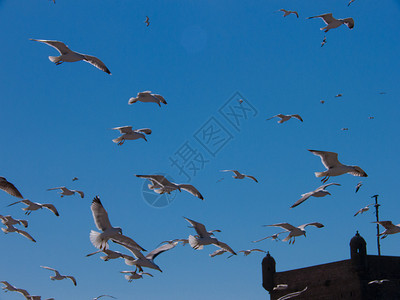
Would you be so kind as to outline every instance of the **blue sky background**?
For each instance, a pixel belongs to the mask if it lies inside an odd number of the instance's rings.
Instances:
[[[156,262],[164,272],[150,270],[154,277],[128,283],[118,271],[131,269],[121,260],[104,262],[97,256],[86,258],[86,254],[95,251],[89,240],[89,231],[96,230],[90,209],[92,197],[99,195],[113,225],[123,227],[123,232],[151,251],[164,239],[183,238],[194,233],[182,216],[204,223],[208,229],[222,229],[217,237],[237,251],[254,247],[270,251],[281,271],[350,258],[349,241],[357,229],[366,240],[369,254],[377,254],[373,212],[353,217],[357,210],[372,202],[371,195],[380,194],[381,219],[399,223],[397,184],[398,148],[399,42],[397,38],[399,3],[395,1],[356,1],[348,8],[346,0],[272,1],[129,1],[57,0],[55,6],[51,1],[3,0],[0,4],[1,47],[0,51],[1,97],[0,124],[2,131],[0,174],[15,184],[26,198],[39,203],[53,203],[61,213],[59,219],[46,209],[30,214],[28,231],[37,240],[36,244],[16,234],[0,235],[2,247],[0,278],[35,295],[60,299],[90,299],[101,294],[110,294],[121,299],[264,299],[269,295],[261,286],[261,253],[230,258],[208,256],[216,247],[208,246],[202,251],[180,246],[157,257]],[[142,194],[143,181],[133,174],[168,173],[181,183],[186,180],[168,161],[187,140],[210,161],[191,180],[205,197],[204,202],[183,191],[167,208],[154,208],[144,201]],[[318,187],[320,182],[313,172],[325,170],[319,159],[306,149],[338,152],[341,163],[361,166],[370,176],[362,179],[347,175],[329,179],[343,185],[329,188],[332,196],[310,199],[295,209],[288,209],[302,194]],[[99,57],[112,72],[110,76],[83,62],[53,65],[47,57],[58,53],[48,45],[32,42],[29,38],[64,41],[72,50]],[[192,137],[213,116],[232,134],[233,139],[213,158]],[[298,238],[294,245],[268,240],[255,244],[250,242],[281,230],[260,225],[288,222],[295,226],[314,221],[323,222],[325,229],[307,228],[307,237]],[[258,111],[257,115],[241,122],[239,132],[217,111],[238,91]],[[119,135],[109,128],[125,125],[152,128],[148,141],[129,141],[120,147],[110,141]],[[329,12],[338,18],[353,17],[356,23],[353,31],[343,26],[328,32],[326,45],[321,48],[323,21],[305,18]],[[163,95],[169,104],[160,108],[155,104],[137,103],[128,107],[128,99],[145,89]],[[22,205],[5,207],[17,199],[2,192],[0,214],[23,218]],[[78,286],[74,287],[70,281],[50,281],[50,273],[39,265],[51,266],[77,278]],[[63,185],[86,192],[84,200],[75,196],[62,198],[46,189]],[[382,254],[398,256],[399,236],[391,236],[382,241]],[[283,124],[264,120],[278,113],[302,115],[304,123],[293,120]],[[230,173],[219,173],[223,169],[237,169],[257,177],[259,182],[232,179]],[[300,19],[275,12],[280,8],[298,10]],[[22,299],[21,294],[0,293],[0,299]],[[354,193],[355,186],[361,179],[364,184],[358,194]],[[146,16],[150,17],[150,28],[143,23]],[[111,249],[127,252],[113,243]],[[333,98],[340,92],[344,97]]]

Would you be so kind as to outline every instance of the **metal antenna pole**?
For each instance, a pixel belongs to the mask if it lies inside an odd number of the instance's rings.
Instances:
[[[378,199],[379,195],[374,195],[370,198],[375,198],[375,211],[376,215],[377,229],[377,241],[378,255],[381,256],[380,245],[380,238],[379,233],[380,235],[379,226],[379,208]]]

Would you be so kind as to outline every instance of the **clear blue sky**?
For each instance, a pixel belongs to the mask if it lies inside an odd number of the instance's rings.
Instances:
[[[101,294],[110,294],[122,299],[266,299],[267,293],[261,286],[261,253],[230,258],[207,256],[217,248],[209,245],[202,251],[180,246],[157,257],[156,262],[164,272],[151,271],[154,277],[128,283],[118,271],[131,269],[121,260],[103,262],[98,256],[87,258],[86,254],[95,251],[89,240],[89,231],[95,228],[90,209],[92,197],[99,195],[113,223],[148,250],[154,249],[161,240],[186,237],[194,233],[182,216],[204,223],[208,229],[222,229],[217,237],[237,251],[256,246],[271,252],[280,271],[350,258],[348,242],[357,229],[366,240],[369,254],[376,254],[374,217],[371,211],[353,218],[358,209],[372,202],[371,195],[381,194],[381,218],[399,224],[398,171],[399,53],[399,1],[356,0],[349,8],[346,0],[272,1],[181,0],[161,1],[99,1],[57,0],[55,6],[51,1],[3,0],[0,4],[1,45],[0,49],[1,97],[0,124],[2,131],[0,174],[15,184],[26,198],[36,202],[53,203],[61,213],[59,219],[45,209],[30,214],[28,231],[36,238],[36,244],[16,234],[0,235],[2,247],[0,278],[37,295],[59,299],[90,299]],[[169,161],[186,141],[209,161],[190,180],[205,197],[204,203],[184,191],[166,208],[152,208],[142,197],[143,181],[133,174],[169,173],[181,184],[186,180]],[[288,209],[302,194],[320,186],[314,172],[324,170],[319,158],[306,151],[313,149],[338,152],[341,163],[360,165],[370,176],[362,179],[345,175],[329,180],[343,185],[329,188],[333,196],[310,199],[295,209]],[[54,65],[47,57],[58,53],[48,45],[32,42],[29,38],[64,41],[73,50],[99,57],[112,72],[111,76],[83,62]],[[314,221],[323,222],[325,229],[308,228],[306,237],[297,238],[295,245],[268,240],[255,245],[251,241],[280,231],[260,225],[288,222],[295,226]],[[208,120],[220,122],[232,138],[213,156],[203,149],[194,136]],[[241,120],[238,130],[218,111],[238,91],[258,113]],[[356,23],[353,31],[343,26],[328,32],[326,46],[319,47],[325,34],[318,29],[325,26],[321,19],[305,20],[310,16],[329,12],[338,18],[353,17]],[[111,141],[119,135],[109,128],[125,125],[151,128],[153,133],[147,140],[127,141],[121,148]],[[163,95],[169,104],[160,108],[154,104],[137,103],[128,107],[128,99],[145,89]],[[5,207],[16,199],[2,192],[0,214],[23,218],[22,205]],[[77,278],[77,288],[68,281],[53,282],[49,278],[52,272],[41,269],[40,265],[50,266]],[[76,196],[62,198],[46,189],[61,185],[85,191],[84,200]],[[400,235],[394,235],[382,241],[382,254],[398,255]],[[281,125],[265,119],[279,113],[300,114],[305,123],[292,120]],[[257,177],[260,184],[247,180],[235,180],[221,169],[237,169]],[[298,10],[300,19],[275,12],[280,8]],[[0,299],[22,299],[17,293],[0,293]],[[361,179],[364,184],[357,195],[353,189]],[[150,27],[143,24],[146,16],[150,17]],[[125,251],[116,244],[111,249]],[[343,98],[333,97],[342,92]]]

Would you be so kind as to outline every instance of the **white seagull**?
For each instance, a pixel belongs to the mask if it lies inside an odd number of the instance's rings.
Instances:
[[[175,190],[179,190],[179,191],[183,190],[188,192],[202,200],[204,200],[204,198],[201,194],[193,185],[187,184],[178,184],[170,182],[168,179],[161,175],[136,175],[136,177],[143,178],[150,180],[151,184],[148,185],[149,189],[151,189],[155,192],[159,194],[169,193]]]
[[[76,279],[72,276],[65,275],[61,275],[57,270],[49,267],[43,266],[39,266],[42,268],[53,271],[55,272],[55,276],[50,276],[50,279],[53,280],[57,280],[70,279],[76,287],[77,285]]]
[[[119,127],[112,128],[113,130],[117,130],[122,134],[121,136],[117,138],[112,140],[113,142],[119,144],[117,145],[122,145],[125,141],[126,140],[134,140],[142,138],[143,139],[147,142],[147,140],[145,134],[149,136],[152,132],[152,130],[148,128],[139,129],[135,130],[132,129],[132,126],[123,126]]]
[[[44,43],[56,49],[60,54],[60,56],[49,56],[49,60],[57,65],[61,64],[63,62],[76,62],[82,60],[91,64],[97,68],[111,75],[111,73],[109,70],[101,60],[93,56],[78,53],[71,50],[62,42],[49,40],[30,39],[30,40]]]
[[[354,25],[354,21],[353,18],[337,19],[335,19],[332,15],[332,13],[329,13],[320,15],[317,16],[309,17],[306,19],[320,18],[324,21],[327,26],[320,29],[325,31],[325,33],[332,29],[336,28],[344,24],[350,29],[353,29]]]
[[[355,193],[357,193],[358,192],[360,188],[363,184],[364,183],[360,182],[359,183],[358,182],[356,186]]]
[[[280,284],[276,285],[273,289],[274,290],[286,290],[288,288],[288,284]]]
[[[254,251],[259,252],[266,253],[266,251],[259,249],[253,249],[249,250],[242,250],[237,252],[240,253],[244,253],[244,256],[247,256],[253,252],[256,252]]]
[[[315,172],[315,177],[325,177],[321,181],[325,183],[331,176],[337,176],[342,175],[348,173],[354,176],[364,177],[368,177],[365,171],[363,171],[360,167],[356,166],[342,165],[338,160],[338,154],[334,152],[321,151],[313,150],[307,150],[315,155],[320,156],[321,160],[323,164],[327,169],[326,171],[322,172]]]
[[[102,252],[106,254],[106,256],[101,256],[100,258],[104,261],[108,261],[112,259],[123,258],[129,257],[128,256],[122,253],[117,251],[113,251],[108,249],[103,249],[105,250],[99,250],[97,251],[86,255],[86,257],[89,257],[95,254],[100,253]]]
[[[298,15],[297,11],[295,11],[287,10],[283,9],[278,10],[281,12],[285,12],[284,13],[283,17],[285,17],[291,14],[295,14],[297,17],[298,19],[299,17],[299,13]]]
[[[153,277],[153,275],[149,273],[144,272],[140,272],[138,273],[135,271],[122,271],[119,273],[126,274],[125,276],[124,276],[127,281],[128,279],[128,282],[132,282],[132,280],[139,279],[143,278],[143,275],[147,275],[151,277]]]
[[[294,244],[295,242],[295,237],[298,236],[306,235],[305,227],[309,226],[313,226],[319,228],[325,227],[324,226],[324,225],[318,222],[311,222],[313,223],[309,223],[301,225],[297,227],[295,227],[292,225],[288,223],[281,223],[270,225],[263,225],[266,226],[280,227],[288,231],[289,232],[288,236],[284,239],[281,241],[289,241],[289,244]]]
[[[386,279],[383,279],[379,280],[375,280],[368,282],[369,286],[371,284],[378,284],[380,285],[384,283],[385,282],[390,282],[390,280]]]
[[[400,224],[395,225],[390,221],[381,221],[377,222],[373,222],[373,223],[377,223],[383,226],[386,230],[383,232],[378,235],[383,237],[382,238],[382,239],[387,237],[390,234],[395,234],[400,232]]]
[[[303,120],[300,115],[296,114],[290,115],[289,115],[280,114],[276,115],[270,118],[269,118],[265,120],[270,120],[276,117],[277,117],[281,119],[277,122],[280,124],[285,122],[291,119],[291,118],[295,118],[301,121],[302,123],[303,121]]]
[[[231,177],[234,177],[232,178],[239,179],[244,179],[246,177],[251,179],[258,183],[257,179],[254,176],[242,174],[239,171],[235,170],[221,170],[221,172],[232,172],[236,175]]]
[[[61,197],[73,195],[76,193],[80,195],[81,198],[84,198],[84,192],[77,190],[71,190],[69,189],[64,186],[60,187],[58,187],[47,189],[47,191],[56,190],[60,189],[62,191],[58,194],[61,194]]]
[[[6,225],[6,228],[1,228],[1,229],[5,234],[15,232],[27,238],[33,242],[36,242],[36,240],[28,233],[26,231],[20,230],[11,225]]]
[[[22,203],[28,206],[21,209],[27,214],[25,215],[30,215],[32,211],[34,211],[40,209],[45,208],[49,210],[55,214],[57,216],[59,216],[59,214],[57,210],[53,204],[42,204],[30,201],[31,200],[25,199],[24,200],[18,201],[11,204],[6,207],[8,207],[14,205],[18,203]]]
[[[290,208],[293,208],[299,205],[305,201],[312,196],[313,197],[323,197],[327,195],[332,195],[326,190],[325,190],[327,187],[333,185],[340,186],[340,184],[336,183],[329,183],[331,184],[326,184],[319,187],[313,191],[301,195],[302,197],[302,198],[295,202]]]
[[[16,224],[23,225],[26,229],[28,226],[28,221],[24,220],[15,219],[10,215],[4,216],[0,215],[0,219],[3,224],[6,225],[18,225]]]
[[[3,177],[0,177],[0,189],[13,196],[19,198],[23,199],[23,197],[16,187],[11,183],[7,181],[7,179]]]
[[[142,92],[139,92],[136,97],[133,97],[129,99],[128,104],[133,104],[139,101],[139,102],[148,103],[155,103],[159,105],[161,108],[161,103],[165,104],[166,105],[167,103],[163,96],[156,94],[152,94],[152,92],[150,91],[146,91]]]
[[[279,239],[279,234],[281,234],[286,232],[288,231],[282,231],[284,232],[277,233],[270,236],[265,237],[261,239],[255,241],[251,241],[254,243],[259,242],[266,239],[271,238],[273,240],[278,241]]]
[[[356,215],[361,214],[367,211],[368,211],[370,206],[374,205],[374,203],[371,203],[357,211],[354,215],[354,216],[358,216]]]
[[[188,240],[189,239],[174,239],[172,240],[167,240],[162,242],[157,246],[159,246],[166,243],[171,244],[175,243],[176,242],[182,242],[183,247],[184,246],[189,243]]]
[[[188,240],[191,247],[196,250],[200,250],[203,249],[203,246],[212,244],[231,253],[231,254],[236,255],[235,251],[225,243],[221,242],[217,239],[216,238],[211,236],[213,234],[206,230],[206,229],[204,225],[202,224],[187,218],[185,218],[193,227],[196,231],[198,235],[198,237],[190,235],[189,236]]]
[[[114,242],[124,243],[137,249],[144,251],[147,251],[139,246],[135,241],[128,237],[122,234],[122,229],[118,227],[112,227],[112,226],[109,220],[107,211],[104,208],[98,196],[93,199],[91,206],[92,214],[97,228],[102,231],[101,233],[92,230],[90,233],[90,240],[95,247],[99,249],[104,250],[108,249],[108,240],[110,239]]]

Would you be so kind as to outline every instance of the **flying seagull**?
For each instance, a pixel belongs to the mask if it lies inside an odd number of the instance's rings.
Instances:
[[[288,223],[281,223],[270,225],[263,225],[265,226],[269,226],[280,227],[288,231],[289,232],[288,236],[284,239],[281,241],[289,241],[289,244],[294,244],[295,242],[295,237],[298,236],[306,235],[305,227],[309,226],[313,226],[319,228],[325,227],[324,226],[324,225],[318,222],[311,222],[313,223],[309,223],[301,225],[297,227],[295,227],[292,225]]]
[[[97,68],[111,75],[111,73],[109,70],[101,60],[93,56],[78,53],[71,50],[62,42],[58,41],[46,40],[34,39],[30,39],[30,40],[44,43],[56,49],[61,55],[59,56],[49,56],[49,60],[57,65],[61,64],[63,62],[74,62],[82,60],[91,64]]]
[[[400,224],[395,225],[390,221],[380,221],[378,222],[374,222],[372,223],[377,223],[383,226],[386,230],[378,235],[378,236],[382,236],[382,239],[387,237],[390,234],[395,234],[400,232]]]
[[[108,240],[110,239],[114,242],[124,243],[138,250],[147,251],[130,238],[122,234],[122,229],[118,227],[112,227],[112,226],[109,220],[107,211],[104,208],[98,196],[96,196],[93,200],[91,205],[91,209],[95,223],[97,228],[102,231],[101,233],[92,230],[90,233],[90,240],[95,247],[99,249],[104,250],[108,249]]]
[[[344,131],[348,131],[348,128],[343,128],[340,130]]]
[[[271,238],[273,240],[278,241],[279,239],[279,234],[281,234],[286,232],[288,231],[282,231],[284,232],[277,233],[270,236],[265,237],[261,239],[255,241],[251,241],[254,243],[259,242],[266,239]]]
[[[6,180],[6,178],[2,177],[0,177],[0,189],[13,196],[19,198],[23,199],[23,197],[16,187],[11,183]]]
[[[247,256],[253,252],[261,252],[266,253],[266,251],[259,249],[253,249],[249,250],[241,250],[237,252],[240,253],[244,253],[244,256]]]
[[[300,115],[296,114],[290,115],[289,115],[280,114],[276,115],[270,118],[269,118],[265,120],[270,120],[276,117],[277,117],[281,119],[277,122],[280,124],[285,122],[291,119],[291,118],[295,118],[301,121],[302,123],[303,121],[303,120]]]
[[[102,252],[106,254],[106,256],[101,256],[100,258],[104,261],[108,261],[112,259],[123,258],[127,257],[126,256],[126,255],[121,253],[121,252],[109,250],[110,249],[105,249],[103,250],[99,250],[97,251],[86,255],[86,257],[88,257],[98,253],[100,253]]]
[[[146,27],[148,27],[150,24],[148,15],[147,17],[146,15],[146,19],[144,23],[146,23]]]
[[[25,220],[15,219],[10,215],[4,216],[0,215],[0,219],[3,224],[7,226],[8,225],[18,225],[16,224],[23,225],[26,229],[28,226],[28,222]]]
[[[231,177],[234,177],[232,178],[239,179],[244,179],[246,177],[251,179],[258,183],[257,179],[254,176],[242,174],[239,171],[235,170],[221,170],[221,172],[232,172],[236,175]]]
[[[315,177],[323,177],[321,181],[324,183],[332,176],[337,176],[342,175],[348,173],[354,176],[364,177],[368,177],[365,171],[363,171],[360,167],[356,166],[342,165],[338,160],[338,154],[334,152],[321,151],[313,150],[307,150],[315,155],[320,156],[321,160],[323,164],[328,170],[321,172],[315,172]]]
[[[143,178],[150,180],[151,184],[148,185],[149,189],[151,189],[155,192],[159,194],[170,193],[175,190],[179,190],[179,191],[183,190],[188,192],[202,200],[204,200],[204,198],[201,194],[193,185],[187,184],[178,184],[170,182],[168,179],[161,175],[136,175],[136,177]]]
[[[371,284],[378,284],[380,285],[384,283],[385,282],[390,282],[390,280],[386,279],[383,279],[379,280],[375,280],[368,282],[369,286]]]
[[[225,243],[221,242],[217,239],[216,238],[211,236],[213,234],[206,230],[206,229],[204,225],[200,223],[184,217],[193,227],[196,231],[198,235],[198,237],[190,235],[188,239],[189,241],[190,246],[196,250],[200,250],[203,249],[203,246],[212,244],[222,249],[224,249],[234,255],[236,255],[235,251]]]
[[[61,197],[73,195],[76,193],[80,195],[81,198],[84,198],[84,192],[77,190],[71,190],[69,189],[64,186],[60,187],[58,187],[47,189],[47,191],[56,190],[60,189],[62,191],[58,194],[61,194]]]
[[[327,43],[326,38],[327,37],[324,37],[322,42],[321,43],[321,47],[322,47]]]
[[[285,300],[295,297],[299,296],[301,294],[307,290],[307,288],[306,286],[303,290],[291,293],[288,294],[277,299],[278,300]]]
[[[1,229],[5,234],[13,232],[15,232],[27,238],[33,242],[36,242],[36,240],[28,233],[26,231],[20,230],[11,225],[6,225],[6,228],[1,228]]]
[[[171,240],[167,240],[162,242],[157,246],[159,246],[163,244],[174,244],[176,242],[182,242],[183,247],[184,246],[189,243],[188,240],[189,239],[175,239]]]
[[[76,181],[80,179],[78,177],[74,177],[72,180],[72,181]]]
[[[332,195],[326,190],[325,190],[328,186],[335,185],[340,186],[340,184],[336,183],[329,183],[331,184],[326,184],[319,187],[315,190],[301,195],[302,197],[302,198],[295,202],[290,208],[293,208],[299,205],[305,201],[312,196],[315,197],[323,197],[327,195]]]
[[[132,282],[132,280],[139,279],[143,278],[143,275],[147,275],[151,277],[153,277],[153,275],[149,273],[144,272],[140,272],[138,273],[135,271],[122,271],[119,273],[126,274],[125,276],[124,276],[127,281],[128,279],[128,282]]]
[[[369,210],[369,207],[372,205],[374,205],[374,203],[371,203],[357,211],[354,215],[354,216],[358,216],[356,215],[361,214]]]
[[[273,289],[274,290],[286,290],[288,288],[288,284],[280,284],[276,285]]]
[[[136,97],[137,98],[133,97],[129,99],[128,104],[133,104],[139,101],[139,102],[148,103],[155,103],[159,105],[161,108],[161,103],[165,104],[166,105],[167,103],[163,96],[156,94],[152,94],[152,92],[150,91],[142,91],[144,92],[139,92]]]
[[[134,140],[142,138],[143,139],[147,142],[147,140],[145,134],[149,136],[152,132],[152,130],[148,128],[139,129],[135,130],[132,130],[132,126],[124,126],[120,127],[111,128],[114,130],[120,130],[118,131],[122,134],[121,136],[117,138],[112,140],[113,142],[118,144],[119,146],[123,144],[124,144],[125,140]]]
[[[18,203],[22,203],[28,206],[21,209],[27,214],[25,215],[30,215],[31,212],[40,209],[45,208],[49,210],[55,214],[57,216],[59,216],[59,214],[57,210],[53,204],[42,204],[35,202],[33,202],[27,199],[23,199],[25,200],[18,201],[11,204],[6,207],[8,207],[14,205]]]
[[[109,297],[114,299],[118,299],[110,295],[100,295],[100,296],[93,298],[93,300],[97,300],[103,297]]]
[[[42,268],[53,271],[55,272],[55,276],[50,276],[50,279],[54,281],[54,280],[58,280],[69,279],[72,281],[75,286],[77,286],[77,284],[76,279],[72,276],[65,275],[61,275],[57,270],[49,267],[43,266],[39,266]]]
[[[343,97],[343,94],[340,93],[334,96],[336,98]]]
[[[299,17],[299,13],[298,15],[297,11],[285,10],[286,9],[281,9],[278,11],[283,12],[284,12],[283,17],[285,17],[291,14],[295,14],[297,17],[298,19]]]
[[[360,188],[363,184],[364,183],[360,182],[359,183],[358,182],[356,186],[355,193],[357,193],[358,192]]]
[[[353,29],[354,25],[354,21],[353,18],[337,19],[335,19],[332,15],[332,13],[326,13],[328,14],[324,14],[307,18],[307,19],[320,18],[324,21],[327,26],[320,29],[325,31],[325,33],[332,29],[336,28],[344,24],[350,29]]]

